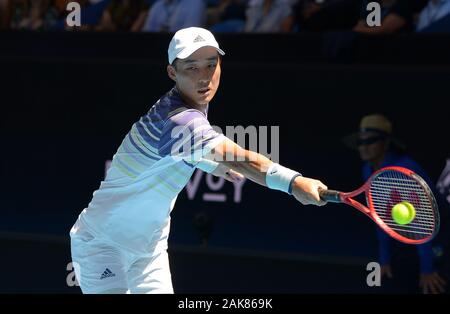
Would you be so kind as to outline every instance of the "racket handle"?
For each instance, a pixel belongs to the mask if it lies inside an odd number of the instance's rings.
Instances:
[[[328,202],[339,203],[343,202],[341,201],[340,192],[338,192],[340,191],[319,189],[319,194],[321,199],[326,201]]]

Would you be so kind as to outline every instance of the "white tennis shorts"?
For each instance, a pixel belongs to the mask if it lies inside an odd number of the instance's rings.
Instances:
[[[85,230],[78,230],[75,234],[71,233],[71,251],[76,277],[83,293],[90,294],[101,293],[112,289],[124,291],[128,293],[145,294],[149,293],[164,294],[173,294],[173,290],[167,250],[162,250],[152,255],[138,255],[118,248],[104,239],[95,237]]]

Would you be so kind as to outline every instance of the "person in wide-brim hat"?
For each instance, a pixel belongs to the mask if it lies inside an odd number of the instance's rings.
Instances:
[[[419,164],[406,154],[406,147],[400,140],[393,135],[393,129],[391,121],[381,114],[372,114],[363,117],[360,122],[358,131],[343,138],[344,143],[351,148],[357,149],[363,162],[362,173],[363,180],[366,181],[374,171],[387,166],[396,166],[408,168],[418,174],[432,187],[433,183],[425,171]],[[434,263],[434,255],[431,242],[416,246],[420,262],[420,285],[424,293],[430,292],[435,293],[444,291],[445,282],[436,269]],[[412,266],[399,262],[399,258],[392,258],[391,239],[388,235],[379,228],[377,228],[377,237],[379,241],[379,257],[378,261],[381,266],[381,277],[385,277],[392,278],[393,274],[400,273],[404,268]],[[405,292],[404,290],[399,290],[398,293]],[[397,256],[402,253],[396,252]]]
[[[406,153],[406,146],[402,141],[393,135],[393,129],[391,121],[383,115],[379,114],[371,114],[365,116],[361,119],[358,131],[349,135],[345,136],[342,140],[346,146],[359,151],[361,159],[374,165],[381,164],[387,151],[394,151],[398,153]]]

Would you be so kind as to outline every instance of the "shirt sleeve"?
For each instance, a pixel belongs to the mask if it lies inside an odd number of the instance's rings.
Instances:
[[[431,242],[430,242],[425,243],[420,245],[417,245],[418,254],[420,259],[420,269],[421,273],[423,273],[428,274],[433,272],[434,271],[434,267],[433,263],[434,259],[434,255]]]
[[[391,260],[391,239],[389,235],[385,233],[382,229],[377,226],[376,230],[377,232],[377,236],[379,244],[379,262],[382,266],[390,264]]]
[[[199,111],[189,109],[176,114],[168,119],[163,128],[159,144],[159,154],[163,157],[170,155],[176,159],[182,159],[190,163],[196,164],[216,146],[225,139],[224,135],[219,133],[214,130],[204,115]]]

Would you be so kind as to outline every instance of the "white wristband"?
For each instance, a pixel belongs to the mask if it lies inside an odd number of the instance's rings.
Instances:
[[[292,182],[297,176],[301,176],[301,174],[288,168],[282,166],[274,162],[267,171],[266,176],[266,183],[269,188],[282,191],[287,193],[292,194]]]
[[[218,167],[219,163],[212,161],[208,159],[203,158],[197,163],[196,167],[201,170],[207,173],[211,173]]]

